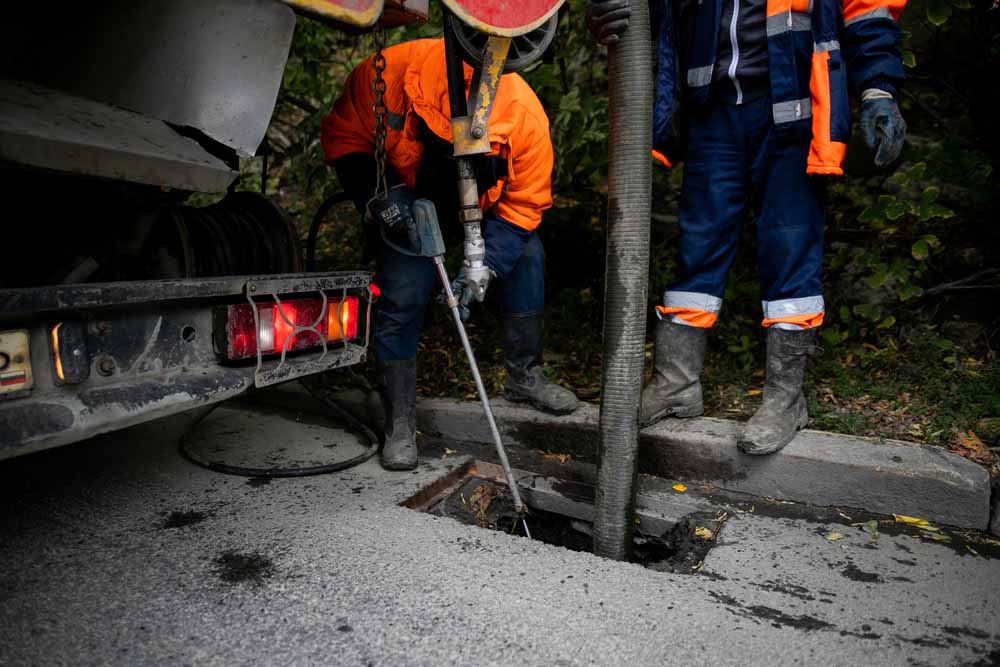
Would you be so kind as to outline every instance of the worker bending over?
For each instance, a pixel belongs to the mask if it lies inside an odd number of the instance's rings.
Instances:
[[[551,175],[553,156],[547,116],[533,91],[519,75],[509,74],[501,78],[489,121],[490,154],[473,156],[484,217],[485,261],[496,281],[503,322],[502,342],[506,371],[504,394],[509,400],[527,402],[541,410],[557,414],[571,413],[579,405],[574,393],[547,380],[542,368],[542,326],[544,302],[544,250],[536,232],[544,211],[551,206]],[[416,196],[433,201],[442,220],[456,219],[458,198],[443,39],[411,41],[385,49],[385,103],[388,108],[386,148],[390,186],[404,183]],[[419,333],[436,278],[435,265],[427,258],[404,255],[378,240],[375,282],[382,291],[375,310],[374,351],[381,373],[386,414],[386,439],[381,462],[386,469],[413,469],[417,464],[415,433],[416,356]],[[322,144],[326,161],[334,166],[344,188],[361,212],[375,192],[375,124],[372,62],[369,58],[350,74],[342,95],[322,122]],[[454,286],[466,316],[472,288],[462,272]],[[465,65],[466,88],[473,72]]]
[[[861,130],[879,168],[898,159],[907,129],[894,98],[904,77],[897,22],[906,0],[652,0],[660,14],[653,153],[665,162],[685,160],[679,217],[681,272],[667,288],[658,313],[653,378],[642,394],[640,421],[647,425],[665,417],[692,417],[704,412],[700,382],[708,330],[716,322],[741,228],[749,210],[755,217],[764,326],[767,330],[766,378],[762,405],[740,432],[737,446],[747,454],[767,454],[782,449],[809,420],[802,388],[807,356],[815,352],[815,338],[825,312],[821,279],[824,226],[823,195],[826,175],[841,175],[851,124],[850,97],[861,101]],[[601,42],[612,45],[627,28],[631,0],[591,0],[587,23]]]

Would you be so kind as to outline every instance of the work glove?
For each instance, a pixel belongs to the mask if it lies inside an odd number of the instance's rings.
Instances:
[[[590,32],[597,38],[598,42],[606,46],[616,44],[628,27],[631,13],[631,0],[591,0],[586,12],[587,25]]]
[[[469,305],[474,300],[480,302],[484,301],[489,282],[496,275],[489,267],[483,265],[474,267],[464,266],[450,286],[457,300],[460,317],[463,322],[468,321],[470,314]],[[442,303],[446,302],[443,293],[438,300]]]
[[[881,168],[893,163],[899,156],[903,147],[907,127],[892,96],[881,91],[870,90],[864,93],[861,111],[860,124],[863,139],[874,154],[874,165]]]
[[[374,197],[367,202],[365,218],[367,223],[376,225],[384,241],[399,252],[410,255],[419,255],[420,243],[412,208],[416,197],[404,183],[390,188],[385,197]]]
[[[483,236],[485,247],[485,254],[482,267],[470,267],[467,260],[457,279],[453,281],[452,288],[459,302],[460,314],[463,320],[467,320],[469,313],[468,305],[472,300],[483,301],[490,280],[498,276],[502,278],[508,275],[523,255],[526,242],[533,236],[532,232],[512,223],[489,210],[483,223]],[[437,298],[440,303],[446,304],[446,299],[443,293]]]

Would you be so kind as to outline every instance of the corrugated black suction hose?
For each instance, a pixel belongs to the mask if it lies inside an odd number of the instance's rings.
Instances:
[[[638,417],[643,370],[649,252],[651,176],[652,99],[652,59],[648,0],[633,0],[629,27],[618,44],[609,47],[609,182],[602,394],[600,414],[600,455],[593,538],[595,555],[626,561],[631,545],[639,433]]]

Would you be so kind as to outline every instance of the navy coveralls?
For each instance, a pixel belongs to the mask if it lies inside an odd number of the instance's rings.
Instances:
[[[697,0],[664,1],[660,30],[653,148],[672,159],[683,152],[685,161],[680,210],[680,273],[666,289],[659,314],[681,324],[707,328],[716,322],[743,222],[751,212],[756,219],[757,247],[764,325],[795,329],[820,326],[824,313],[821,278],[824,225],[823,179],[816,174],[839,175],[850,130],[849,95],[873,87],[894,94],[903,77],[895,22],[905,0]]]

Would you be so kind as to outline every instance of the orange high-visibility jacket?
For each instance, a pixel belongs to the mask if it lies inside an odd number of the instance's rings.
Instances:
[[[537,227],[544,211],[552,205],[551,178],[553,153],[547,116],[530,86],[516,73],[501,77],[488,125],[491,155],[503,157],[507,163],[507,174],[481,195],[480,204],[484,211],[492,209],[496,215],[529,231]],[[443,39],[410,41],[383,50],[387,63],[383,76],[386,82],[385,102],[390,114],[387,131],[386,148],[388,162],[410,187],[414,187],[423,147],[418,138],[418,117],[439,137],[451,143],[450,111]],[[351,153],[374,153],[373,72],[370,57],[355,68],[347,80],[344,92],[322,121],[321,138],[325,159],[329,162]],[[466,65],[465,74],[467,89],[473,71]]]

